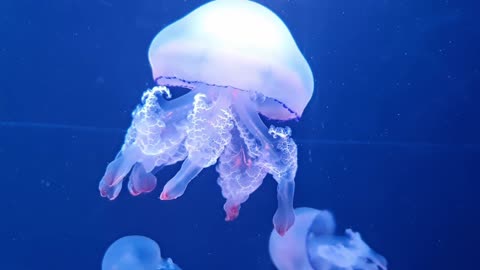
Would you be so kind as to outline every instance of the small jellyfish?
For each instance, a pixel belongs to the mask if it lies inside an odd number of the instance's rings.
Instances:
[[[332,214],[328,211],[322,211],[310,208],[297,208],[295,211],[296,221],[292,228],[282,237],[273,231],[270,236],[269,249],[271,258],[275,266],[280,270],[387,270],[387,262],[385,258],[372,250],[362,239],[359,233],[347,228],[345,236],[338,236],[334,235],[335,229],[335,222]]]
[[[166,259],[162,259],[160,249],[157,243],[148,237],[142,236],[134,235],[132,236],[126,236],[119,239],[109,246],[103,258],[102,265],[102,270],[181,270],[178,266],[174,264],[170,258]]]
[[[163,201],[177,198],[184,193],[188,185],[202,170],[215,164],[219,177],[217,181],[226,200],[224,207],[227,221],[238,217],[240,207],[261,184],[268,173],[278,182],[277,192],[278,208],[272,220],[278,233],[284,234],[294,222],[293,200],[297,167],[297,147],[291,136],[291,129],[287,127],[266,126],[260,116],[276,120],[299,119],[312,96],[314,87],[312,71],[283,21],[268,9],[259,4],[245,0],[215,0],[204,5],[160,31],[151,43],[148,54],[154,80],[159,85],[144,92],[141,103],[132,114],[133,119],[120,152],[108,166],[99,186],[101,195],[112,200],[117,197],[121,189],[123,179],[130,173],[128,187],[131,194],[136,195],[152,191],[158,183],[155,173],[163,167],[182,161],[182,166],[176,175],[166,183],[160,196]],[[189,89],[188,93],[173,99],[171,92],[179,88]]]

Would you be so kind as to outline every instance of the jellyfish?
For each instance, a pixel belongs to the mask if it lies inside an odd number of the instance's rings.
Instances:
[[[300,118],[313,93],[314,85],[311,69],[285,24],[272,11],[257,3],[245,0],[216,0],[203,5],[159,32],[153,40],[149,48],[148,56],[156,86],[144,92],[141,103],[132,113],[132,123],[125,136],[124,143],[116,157],[107,167],[99,186],[101,195],[111,200],[117,197],[121,189],[123,180],[129,173],[128,190],[133,196],[152,191],[157,183],[156,173],[163,167],[183,161],[178,173],[166,183],[160,196],[161,201],[179,198],[185,191],[189,183],[205,168],[215,165],[219,176],[217,182],[226,201],[224,205],[227,221],[235,219],[239,215],[240,206],[261,184],[268,173],[276,180],[278,207],[272,220],[277,233],[284,234],[294,222],[293,202],[297,167],[297,147],[291,136],[291,129],[287,126],[267,126],[261,116],[279,123]],[[179,88],[188,90],[186,94],[171,98]]]
[[[292,228],[282,237],[272,231],[269,243],[269,250],[271,258],[275,266],[280,270],[387,270],[387,262],[385,258],[371,249],[362,239],[360,234],[349,229],[345,230],[346,236],[335,236],[335,222],[332,214],[328,211],[321,211],[314,208],[295,208],[296,221]]]
[[[136,235],[132,235],[130,236],[126,236],[119,239],[109,246],[103,258],[102,265],[102,270],[181,270],[170,258],[166,259],[162,259],[160,249],[157,243],[148,237]]]

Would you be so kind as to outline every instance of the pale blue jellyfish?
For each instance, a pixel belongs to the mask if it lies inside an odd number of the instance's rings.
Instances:
[[[103,258],[102,265],[102,270],[181,270],[178,266],[174,264],[170,258],[166,259],[162,259],[160,249],[157,243],[151,239],[143,236],[134,235],[132,236],[126,236],[119,239],[109,246]]]
[[[183,160],[181,168],[177,174],[166,183],[160,198],[166,200],[174,199],[182,195],[190,181],[204,169],[217,163],[218,183],[226,200],[224,207],[227,221],[238,217],[240,206],[261,184],[267,174],[271,174],[278,183],[278,208],[273,219],[276,231],[283,235],[294,222],[293,202],[297,164],[297,147],[291,136],[290,127],[266,127],[259,114],[271,119],[281,120],[298,119],[302,114],[313,93],[314,86],[312,72],[307,62],[299,50],[287,27],[274,13],[261,5],[248,0],[217,0],[204,5],[159,32],[151,44],[149,50],[149,59],[155,81],[159,86],[146,90],[143,95],[142,102],[132,114],[133,119],[120,152],[108,166],[99,186],[101,195],[112,200],[119,195],[124,177],[130,172],[128,187],[131,194],[135,195],[152,191],[158,182],[154,174],[163,167]],[[192,90],[180,97],[171,100],[170,87],[186,88]]]
[[[292,228],[282,237],[273,231],[270,236],[269,249],[271,258],[277,269],[282,270],[387,270],[387,262],[385,258],[372,250],[362,239],[359,233],[347,228],[345,236],[338,236],[334,235],[335,229],[335,222],[332,214],[328,211],[322,211],[310,208],[295,208],[296,221]]]

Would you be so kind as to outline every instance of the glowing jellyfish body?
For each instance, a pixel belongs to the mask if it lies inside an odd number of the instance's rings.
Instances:
[[[292,228],[282,237],[273,231],[270,237],[269,248],[271,258],[275,265],[280,270],[370,270],[387,269],[387,263],[386,259],[372,250],[362,239],[359,233],[354,232],[350,229],[346,229],[346,236],[335,236],[335,222],[332,214],[328,211],[322,211],[310,208],[295,208],[296,221]]]
[[[162,259],[160,249],[157,243],[151,239],[143,236],[133,235],[135,236],[129,236],[123,237],[115,241],[107,250],[103,258],[102,265],[102,270],[181,270],[178,266],[174,264],[170,258],[166,259]]]
[[[127,133],[124,144],[116,159],[109,164],[99,187],[102,196],[114,199],[118,196],[124,177],[131,171],[128,186],[132,195],[153,191],[157,181],[154,174],[159,168],[184,160],[180,170],[165,186],[160,196],[162,200],[174,199],[182,195],[190,181],[198,175],[201,170],[217,163],[218,183],[226,200],[224,207],[227,221],[238,217],[240,206],[261,184],[267,174],[271,174],[278,183],[278,208],[273,219],[276,230],[283,235],[294,222],[293,201],[297,163],[297,146],[290,137],[290,127],[266,127],[259,114],[271,119],[286,120],[299,118],[313,94],[313,77],[309,65],[299,50],[287,27],[274,13],[259,4],[244,0],[217,0],[203,5],[178,21],[166,27],[152,41],[149,51],[149,58],[154,78],[158,86],[144,92],[141,105],[133,112],[133,121]],[[183,87],[192,91],[173,100],[168,87]]]

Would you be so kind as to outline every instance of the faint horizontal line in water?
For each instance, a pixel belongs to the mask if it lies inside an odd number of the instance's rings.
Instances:
[[[411,142],[402,141],[404,142],[396,141],[372,141],[350,140],[343,140],[313,139],[294,139],[298,144],[315,145],[338,145],[375,146],[388,146],[392,147],[413,148],[435,148],[437,149],[442,148],[446,150],[449,149],[465,149],[477,151],[480,151],[480,144],[447,144],[435,143],[413,141]]]
[[[353,140],[340,140],[318,139],[311,139],[293,138],[300,145],[344,145],[367,146],[383,146],[407,148],[427,148],[451,150],[455,149],[460,150],[460,149],[476,151],[480,151],[480,144],[446,144],[422,142],[410,142],[388,141],[375,141]],[[0,121],[0,128],[30,128],[53,129],[59,129],[88,132],[110,132],[122,134],[126,133],[126,129],[85,126],[60,124],[45,123],[39,122],[26,122],[4,121]]]
[[[125,129],[115,128],[94,127],[90,126],[67,125],[65,124],[56,124],[36,122],[11,122],[0,122],[0,128],[31,128],[54,129],[59,129],[72,130],[92,132],[112,132],[125,133],[126,131]]]

